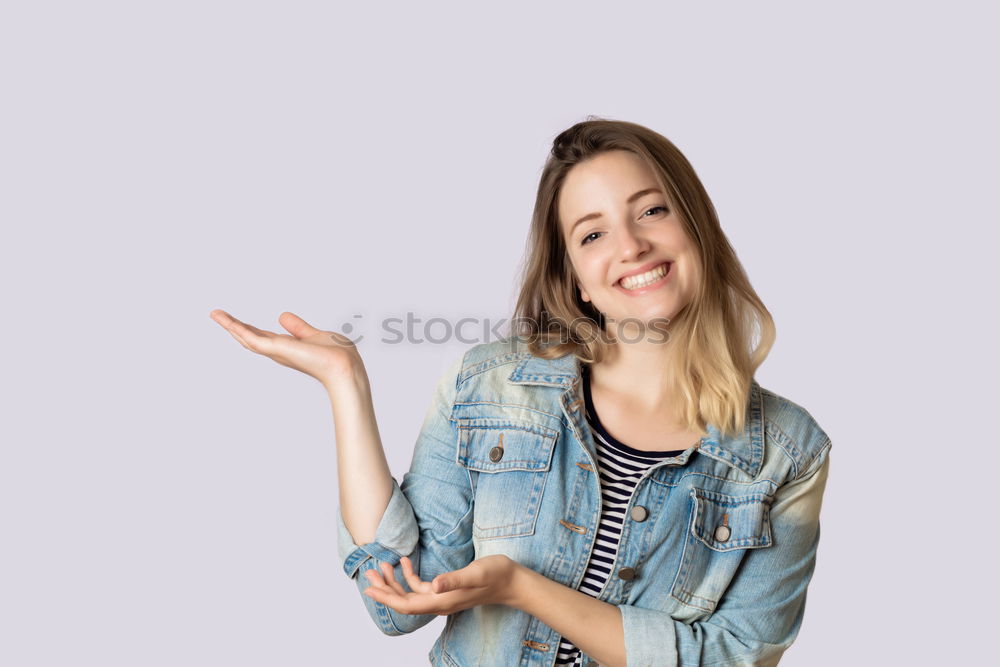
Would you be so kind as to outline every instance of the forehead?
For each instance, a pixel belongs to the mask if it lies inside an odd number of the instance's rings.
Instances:
[[[572,167],[566,175],[558,197],[557,210],[561,226],[565,229],[582,216],[597,212],[610,212],[625,204],[626,199],[639,190],[660,187],[653,171],[641,157],[629,151],[614,150],[601,153]]]

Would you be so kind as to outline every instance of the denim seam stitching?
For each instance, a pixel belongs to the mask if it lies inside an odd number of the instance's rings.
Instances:
[[[832,444],[831,439],[827,436],[824,441],[823,444],[809,462],[809,464],[803,467],[801,476],[795,477],[795,482],[808,476],[810,469],[820,457],[831,448]]]
[[[773,438],[772,441],[776,447],[780,449],[790,461],[793,467],[793,471],[792,478],[798,477],[800,469],[799,460],[802,454],[801,450],[795,441],[782,431],[783,430],[772,421],[766,419],[765,430],[766,435],[768,425],[771,426],[786,439],[787,443],[780,442]]]
[[[562,416],[522,404],[502,403],[494,401],[456,401],[454,404],[455,407],[462,406],[467,406],[488,405],[500,407],[512,407],[526,410],[551,417],[561,422]]]
[[[534,534],[537,524],[541,502],[548,477],[547,475],[535,472],[536,476],[540,475],[540,482],[536,481],[539,491],[530,493],[529,498],[531,502],[528,506],[528,511],[533,513],[533,516],[514,523],[509,523],[502,526],[485,528],[480,526],[473,519],[473,527],[481,533],[475,536],[481,541],[488,541],[496,539],[522,537]],[[492,535],[493,532],[525,526],[520,533],[505,533],[498,535]]]
[[[489,358],[464,367],[459,374],[462,383],[470,378],[501,366],[513,363],[517,363],[532,355],[528,352],[523,352],[519,353],[507,353]]]

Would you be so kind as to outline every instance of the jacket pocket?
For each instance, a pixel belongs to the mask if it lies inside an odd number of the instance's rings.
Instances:
[[[473,536],[481,540],[533,535],[540,507],[557,433],[543,427],[527,424],[483,423],[494,420],[477,419],[474,426],[459,424],[459,464],[476,473],[476,486],[473,513]]]
[[[672,587],[672,596],[686,604],[708,612],[714,611],[748,550],[771,547],[772,543],[770,524],[770,497],[763,493],[753,493],[741,495],[729,495],[694,487],[690,492],[691,510],[681,562]]]

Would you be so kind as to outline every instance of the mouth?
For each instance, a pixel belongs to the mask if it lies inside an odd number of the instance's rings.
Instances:
[[[637,291],[661,283],[668,275],[672,267],[672,262],[668,261],[640,274],[625,276],[616,281],[615,285],[626,291]]]

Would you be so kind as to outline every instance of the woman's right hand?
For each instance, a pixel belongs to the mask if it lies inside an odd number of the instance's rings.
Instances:
[[[320,330],[312,326],[296,315],[286,311],[279,316],[278,321],[292,335],[275,333],[260,329],[236,319],[221,309],[217,309],[210,312],[210,317],[224,328],[247,349],[270,358],[278,363],[312,376],[329,389],[337,382],[364,376],[364,365],[354,343],[347,337],[339,333]]]

